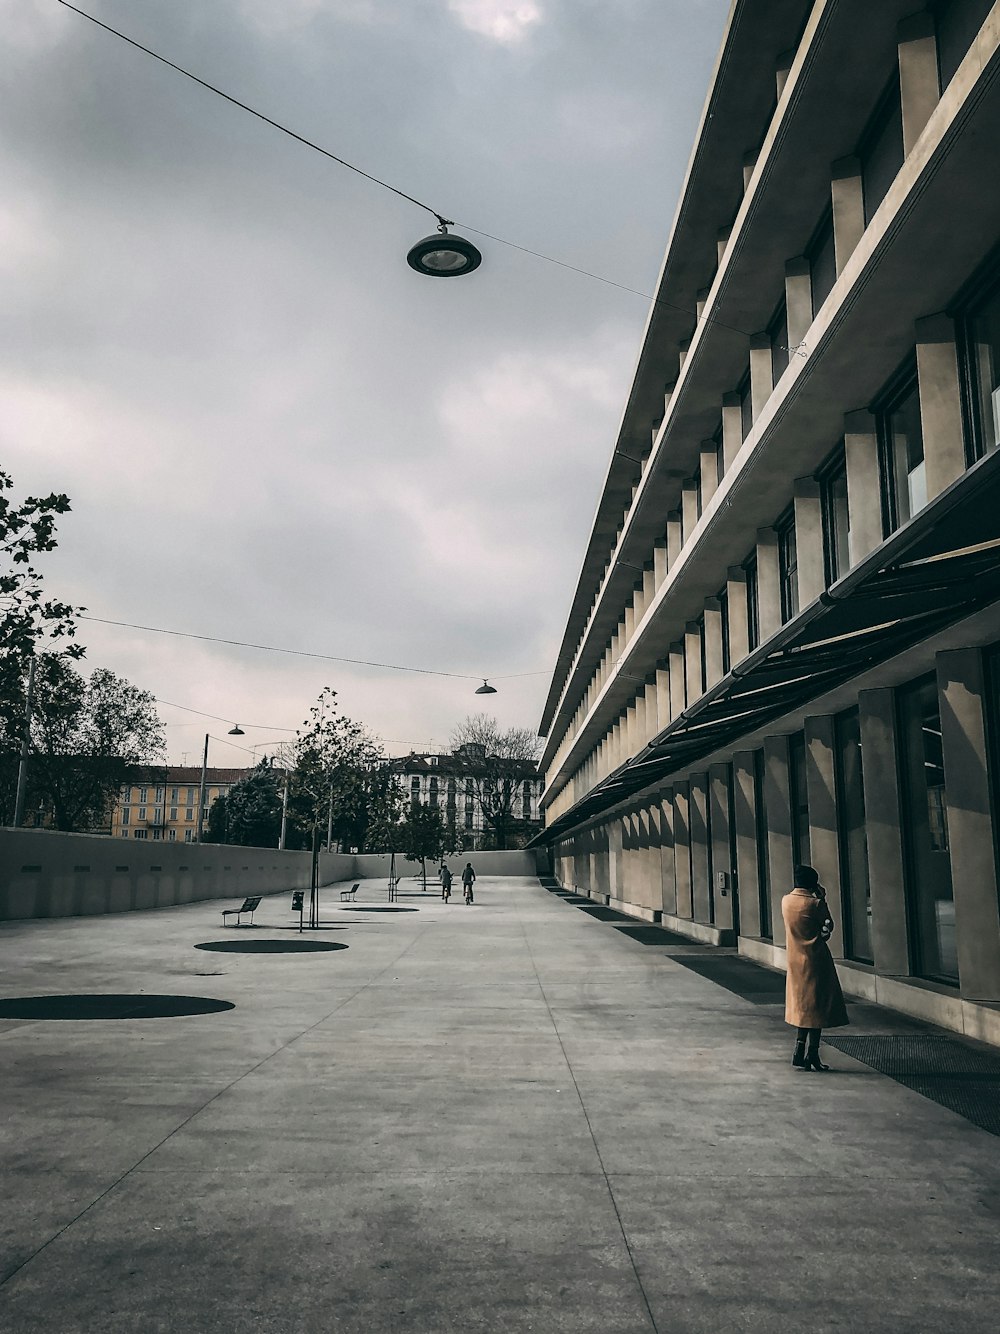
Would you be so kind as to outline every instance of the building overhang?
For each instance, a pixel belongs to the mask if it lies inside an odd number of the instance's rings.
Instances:
[[[723,748],[959,620],[1000,599],[1000,452],[994,452],[974,465],[939,496],[696,701],[634,757],[621,766],[533,840],[534,845],[559,840],[629,797],[666,780],[692,763]]]

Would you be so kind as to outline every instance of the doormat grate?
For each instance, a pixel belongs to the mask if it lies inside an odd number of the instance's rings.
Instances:
[[[1000,1136],[1000,1055],[978,1050],[947,1036],[915,1035],[871,1035],[854,1037],[838,1035],[823,1039],[828,1045],[858,1060],[994,1135]]]
[[[756,1004],[776,1004],[784,1000],[785,990],[785,977],[736,956],[707,957],[687,955],[671,955],[672,960],[724,988],[743,999]]]
[[[678,946],[697,947],[699,943],[672,931],[652,924],[621,924],[615,923],[615,929],[642,945],[663,947],[672,946]]]

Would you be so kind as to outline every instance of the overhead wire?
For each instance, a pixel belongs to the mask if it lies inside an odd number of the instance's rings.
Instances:
[[[269,645],[134,623],[90,615],[80,612],[77,619],[95,623],[231,646],[303,657],[318,660],[365,666],[401,672],[408,672],[464,680],[508,680],[537,675],[549,675],[548,669],[541,669],[537,671],[490,676],[486,678],[481,674],[462,674],[427,668],[351,658],[280,646]],[[218,717],[219,722],[232,720]],[[266,729],[262,730],[289,730],[288,729]]]

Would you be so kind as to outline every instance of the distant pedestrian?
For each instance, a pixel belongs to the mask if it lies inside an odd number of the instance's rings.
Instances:
[[[452,880],[453,878],[450,870],[443,862],[440,869],[440,876],[442,892],[442,900],[447,903],[450,899]]]
[[[476,874],[470,862],[468,862],[462,872],[462,879],[465,903],[470,904],[474,903],[473,892],[473,884],[476,878]]]
[[[817,873],[810,865],[799,865],[794,868],[794,888],[782,898],[782,915],[785,927],[787,968],[785,1022],[798,1030],[791,1065],[804,1070],[825,1071],[830,1069],[819,1060],[819,1047],[822,1028],[846,1026],[849,1020],[834,962],[827,942],[834,926]]]

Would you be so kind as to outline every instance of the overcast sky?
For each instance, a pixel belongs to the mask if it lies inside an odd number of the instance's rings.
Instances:
[[[422,278],[405,265],[408,246],[435,227],[430,215],[310,151],[48,0],[1,0],[0,147],[0,463],[14,475],[15,493],[67,491],[74,509],[60,524],[59,550],[41,561],[48,591],[109,619],[312,652],[498,678],[498,695],[475,697],[476,682],[340,664],[85,623],[86,667],[106,666],[166,701],[240,722],[249,749],[298,726],[323,685],[335,687],[344,711],[385,738],[392,753],[444,743],[455,724],[485,704],[504,726],[536,726],[648,312],[646,301],[478,237],[484,263],[474,275],[449,281]],[[654,284],[724,21],[728,0],[80,0],[80,7],[451,218],[649,293]],[[171,761],[199,762],[204,731],[225,739],[227,726],[162,704]],[[250,764],[251,756],[217,741],[211,764]]]

